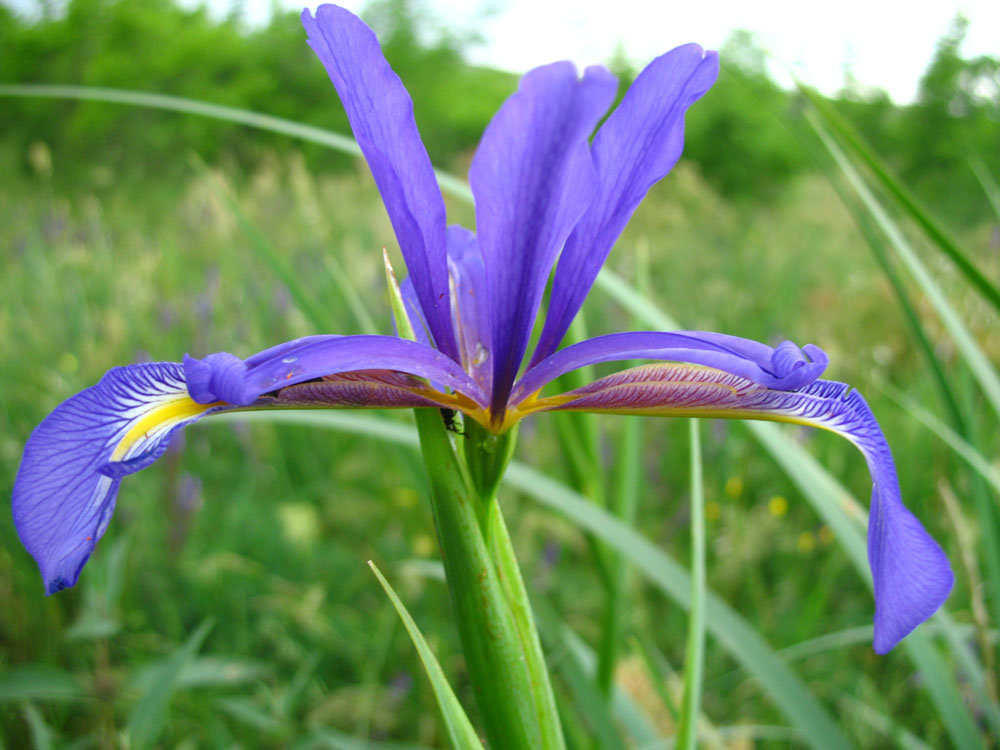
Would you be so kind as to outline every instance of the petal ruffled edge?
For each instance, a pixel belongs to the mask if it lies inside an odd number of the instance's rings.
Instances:
[[[511,392],[510,406],[516,406],[560,375],[585,366],[603,362],[642,359],[683,362],[711,367],[741,376],[761,385],[778,390],[794,390],[816,380],[830,363],[827,355],[818,347],[808,344],[801,348],[787,340],[774,348],[751,340],[724,334],[696,331],[672,332],[634,332],[605,335],[574,344],[551,355],[524,373]]]
[[[268,356],[255,355],[244,361],[228,353],[218,353],[199,359],[186,355],[183,363],[187,380],[192,386],[191,397],[201,403],[220,401],[237,406],[249,406],[264,394],[289,386],[330,375],[361,370],[390,370],[425,378],[453,389],[480,405],[485,405],[487,397],[458,363],[438,350],[416,342],[389,336],[366,335],[344,336],[329,335],[307,337],[292,345],[283,345],[267,350]]]

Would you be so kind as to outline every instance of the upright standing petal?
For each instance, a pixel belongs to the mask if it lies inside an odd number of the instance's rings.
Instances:
[[[12,509],[16,528],[25,547],[38,562],[48,595],[75,584],[82,568],[105,531],[112,514],[121,478],[149,465],[163,453],[173,432],[218,408],[215,404],[198,404],[189,397],[180,364],[173,363],[149,363],[111,369],[98,384],[64,401],[35,429],[27,441],[13,490]]]
[[[564,62],[535,69],[523,77],[517,91],[507,100],[488,126],[468,174],[476,202],[477,234],[488,280],[492,330],[493,382],[492,410],[501,415],[513,381],[517,375],[551,265],[570,232],[590,203],[595,192],[595,174],[588,146],[589,136],[615,96],[616,79],[603,68],[588,68],[580,80],[572,63]]]
[[[448,226],[448,258],[454,320],[464,369],[471,375],[485,392],[490,392],[492,380],[492,362],[490,357],[491,337],[490,312],[485,268],[476,237],[472,232],[462,226]]]
[[[598,178],[598,192],[593,204],[573,230],[560,257],[553,283],[553,290],[545,325],[532,360],[537,363],[556,349],[580,307],[613,245],[650,187],[669,172],[682,153],[686,109],[710,88],[718,74],[718,55],[714,52],[705,52],[697,44],[689,44],[662,55],[647,66],[630,87],[621,103],[602,126],[593,140],[592,152]]]
[[[323,63],[343,103],[356,139],[366,158],[387,210],[423,311],[438,348],[457,360],[458,354],[451,326],[445,238],[445,207],[428,155],[419,135],[414,118],[412,101],[399,78],[385,60],[374,33],[356,16],[338,6],[322,5],[313,17],[307,9],[303,11],[302,20],[309,37],[309,43]]]

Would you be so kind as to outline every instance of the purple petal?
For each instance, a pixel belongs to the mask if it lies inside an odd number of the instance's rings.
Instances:
[[[874,650],[885,654],[922,622],[929,618],[946,601],[953,584],[953,575],[944,552],[902,502],[892,454],[874,415],[860,394],[841,382],[816,381],[797,391],[774,391],[742,376],[710,368],[681,365],[651,365],[620,372],[572,392],[527,403],[525,411],[569,410],[671,416],[740,418],[792,422],[820,427],[837,433],[853,442],[865,456],[873,481],[868,531],[868,556],[873,578],[876,609],[875,615]]]
[[[317,9],[315,20],[307,9],[302,12],[302,20],[309,37],[309,43],[321,60],[343,103],[356,139],[366,158],[384,202],[428,324],[439,348],[457,360],[458,355],[450,320],[445,235],[445,207],[430,161],[415,124],[412,102],[403,84],[385,60],[374,33],[356,16],[338,6],[324,5]]]
[[[28,439],[13,490],[13,516],[21,541],[38,562],[48,595],[75,584],[81,570],[110,521],[121,477],[146,467],[163,454],[174,431],[217,409],[190,400],[180,364],[174,363],[149,363],[111,369],[98,383],[63,402],[34,431]]]
[[[510,404],[516,405],[554,379],[565,373],[587,365],[603,362],[636,359],[666,360],[703,365],[739,375],[761,385],[778,390],[794,390],[811,382],[820,376],[828,364],[828,358],[822,350],[810,344],[800,349],[788,340],[775,348],[750,340],[723,334],[693,331],[674,332],[639,332],[612,334],[587,340],[558,351],[527,371],[517,383],[511,395]]]
[[[488,126],[468,174],[476,202],[477,232],[489,285],[489,302],[492,322],[493,386],[492,406],[495,413],[502,413],[523,356],[551,266],[574,225],[590,203],[595,191],[595,174],[587,140],[614,97],[616,82],[611,74],[600,68],[588,68],[579,80],[574,65],[565,62],[534,69],[522,78],[518,90],[506,101]]]
[[[412,278],[408,276],[400,284],[400,292],[403,302],[403,307],[417,342],[429,347],[434,347],[429,334],[426,320],[420,307],[416,294]],[[394,321],[397,335],[399,334],[398,323]]]
[[[244,362],[226,353],[211,355],[201,360],[188,356],[184,358],[185,373],[189,382],[198,384],[198,389],[190,394],[199,403],[220,401],[239,406],[248,406],[264,394],[306,381],[346,372],[371,369],[393,370],[429,379],[459,391],[478,403],[485,404],[486,396],[456,362],[437,350],[416,342],[393,337],[368,335],[348,336],[326,335],[305,338],[298,346],[276,348],[280,353],[265,359],[257,355]]]
[[[621,103],[602,126],[593,140],[592,154],[598,177],[598,193],[591,206],[573,230],[560,257],[545,325],[531,363],[540,361],[556,349],[581,305],[613,245],[650,187],[665,176],[677,161],[683,148],[684,116],[687,108],[711,87],[718,74],[718,58],[715,52],[704,52],[699,45],[689,44],[672,50],[649,64],[630,87]]]
[[[491,333],[490,314],[485,267],[475,234],[467,229],[457,225],[448,227],[448,261],[452,292],[454,328],[457,333],[463,368],[474,378],[484,392],[490,392],[492,381],[492,363],[490,359]]]

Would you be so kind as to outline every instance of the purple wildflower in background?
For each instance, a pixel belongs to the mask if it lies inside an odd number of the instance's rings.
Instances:
[[[632,332],[602,336],[558,349],[617,237],[650,187],[670,171],[682,151],[685,110],[712,86],[718,71],[717,55],[694,45],[681,46],[649,63],[590,141],[590,137],[616,96],[617,81],[604,67],[587,67],[581,78],[567,61],[529,71],[489,124],[468,173],[475,200],[477,233],[446,223],[444,202],[414,120],[411,98],[384,58],[373,32],[344,8],[325,6],[302,16],[311,44],[336,87],[383,199],[410,274],[403,287],[417,342],[390,336],[316,335],[282,344],[244,359],[229,353],[113,368],[98,384],[66,400],[39,425],[28,440],[13,492],[13,515],[22,541],[38,562],[48,594],[73,585],[111,518],[120,479],[151,464],[164,452],[172,432],[203,417],[227,410],[301,407],[446,408],[459,411],[498,434],[532,413],[557,409],[647,415],[759,419],[819,426],[848,438],[864,453],[874,482],[867,544],[875,591],[875,650],[885,652],[939,608],[954,579],[943,551],[902,503],[891,452],[865,400],[845,384],[817,380],[829,361],[820,348],[784,342],[775,348],[733,336],[701,332]],[[596,363],[637,359],[658,362],[623,371],[567,393],[542,396],[542,388],[565,372]],[[552,295],[540,337],[521,376],[532,329],[553,266]]]

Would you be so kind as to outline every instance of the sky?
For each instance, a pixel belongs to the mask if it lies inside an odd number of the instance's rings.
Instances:
[[[772,73],[785,84],[791,81],[782,71],[790,68],[799,78],[830,94],[842,88],[848,67],[860,86],[885,89],[898,104],[913,101],[920,78],[934,52],[935,45],[959,11],[972,21],[963,51],[968,56],[987,54],[1000,57],[1000,0],[931,0],[921,3],[897,0],[839,0],[835,3],[728,0],[678,3],[667,0],[488,0],[494,11],[486,20],[476,18],[484,3],[458,0],[424,0],[434,14],[443,20],[452,19],[461,27],[478,29],[487,42],[469,53],[473,61],[516,72],[559,59],[571,59],[580,66],[609,60],[619,48],[638,66],[676,45],[694,41],[713,49],[721,47],[735,29],[751,30],[773,57]],[[271,0],[250,0],[246,4],[247,18],[266,18]],[[346,0],[342,4],[355,12],[364,6],[364,0]],[[298,7],[299,3],[280,1],[283,6]]]
[[[784,0],[708,0],[682,3],[664,0],[419,0],[440,22],[452,28],[475,29],[486,41],[469,52],[473,62],[519,73],[557,59],[571,59],[580,66],[608,61],[620,50],[637,67],[676,45],[695,41],[710,49],[719,49],[736,29],[750,30],[772,57],[771,72],[780,83],[791,84],[788,71],[830,95],[843,87],[847,69],[861,88],[881,88],[898,103],[913,102],[921,75],[933,55],[937,40],[945,33],[956,14],[962,11],[971,22],[963,52],[967,56],[987,54],[1000,57],[1000,0],[839,0],[825,3]],[[220,17],[239,4],[248,23],[266,23],[272,6],[301,9],[303,0],[180,0],[186,6],[206,5]],[[340,0],[344,6],[358,13],[366,0]],[[5,0],[16,8],[29,9],[37,0]],[[483,8],[492,9],[484,18]]]

